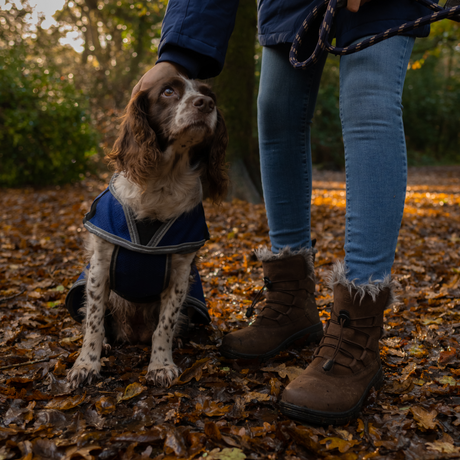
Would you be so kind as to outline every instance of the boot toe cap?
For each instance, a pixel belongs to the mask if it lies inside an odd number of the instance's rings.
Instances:
[[[311,410],[316,411],[323,411],[327,412],[341,410],[341,408],[337,407],[339,401],[336,401],[335,394],[336,396],[336,388],[331,388],[323,381],[317,378],[312,377],[307,380],[303,379],[296,379],[287,386],[282,394],[282,400],[283,402]]]
[[[251,353],[251,348],[252,347],[248,346],[248,341],[245,333],[242,332],[246,330],[241,328],[241,330],[230,333],[224,336],[220,350],[223,355],[231,358],[238,357],[238,355],[243,355]]]

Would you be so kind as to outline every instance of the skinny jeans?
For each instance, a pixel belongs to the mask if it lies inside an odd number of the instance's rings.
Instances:
[[[396,36],[357,53],[342,57],[340,64],[340,113],[345,154],[346,186],[345,264],[348,280],[361,284],[382,280],[391,273],[403,213],[407,179],[407,160],[401,101],[406,72],[415,38],[406,36]],[[262,181],[273,253],[287,246],[294,250],[311,247],[310,227],[311,221],[312,171],[310,133],[320,81],[325,59],[306,70],[294,69],[288,61],[289,46],[281,45],[273,47],[264,47],[258,101],[258,127]]]

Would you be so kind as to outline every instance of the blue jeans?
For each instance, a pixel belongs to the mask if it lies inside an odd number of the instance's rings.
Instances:
[[[342,57],[340,67],[340,112],[345,150],[347,206],[346,211],[345,262],[348,279],[360,284],[381,280],[391,272],[404,206],[407,172],[406,150],[402,114],[401,98],[406,71],[414,41],[413,37],[397,36],[354,54]],[[288,47],[282,45],[263,49],[262,68],[258,101],[258,121],[262,179],[272,249],[276,254],[283,246],[297,249],[310,247],[310,214],[312,183],[310,132],[324,61],[307,70],[293,69],[288,62]]]

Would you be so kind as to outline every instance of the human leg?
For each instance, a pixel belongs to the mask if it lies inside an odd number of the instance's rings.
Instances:
[[[405,73],[413,44],[411,37],[395,37],[359,53],[341,58],[341,112],[346,155],[347,183],[346,264],[337,264],[331,275],[331,286],[334,291],[334,302],[331,317],[313,361],[300,377],[287,386],[282,396],[281,409],[287,415],[308,423],[337,424],[345,423],[357,416],[371,387],[381,384],[383,375],[379,353],[379,340],[383,323],[383,312],[393,301],[393,287],[389,276],[403,210],[406,179],[406,160],[401,108],[401,96]]]
[[[405,76],[414,41],[413,37],[399,36],[352,55],[343,57],[341,61],[341,85],[340,106],[345,152],[347,192],[345,259],[348,280],[354,281],[356,285],[367,283],[370,279],[382,281],[391,271],[404,208],[407,174],[407,164],[401,100]]]
[[[263,50],[262,69],[258,102],[258,118],[262,179],[272,246],[272,250],[259,251],[258,256],[262,263],[267,290],[265,307],[250,326],[225,336],[221,349],[222,354],[229,358],[267,358],[276,354],[298,338],[316,342],[322,337],[322,327],[315,301],[314,251],[311,247],[310,234],[311,171],[310,128],[324,61],[308,71],[300,71],[291,67],[288,60],[288,47],[283,45]]]
[[[310,132],[322,70],[324,65],[324,59],[311,69],[305,70],[293,69],[288,60],[288,47],[284,45],[263,49],[261,76],[258,100],[258,121],[261,170],[264,196],[269,226],[269,233],[273,252],[278,253],[282,248],[289,247],[294,250],[310,247],[310,207],[312,190]]]

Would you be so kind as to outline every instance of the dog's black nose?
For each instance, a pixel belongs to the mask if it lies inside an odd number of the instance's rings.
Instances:
[[[215,106],[215,104],[212,98],[207,96],[199,96],[193,100],[193,106],[197,108],[200,111],[206,113],[211,113]]]

